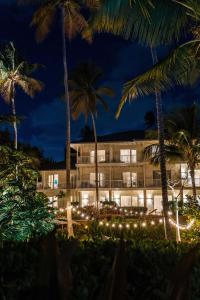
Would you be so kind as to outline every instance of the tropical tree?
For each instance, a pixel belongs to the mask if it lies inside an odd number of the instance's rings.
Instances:
[[[11,42],[7,44],[0,47],[0,94],[5,101],[12,106],[12,110],[13,118],[12,117],[14,132],[14,148],[17,149],[18,145],[17,119],[15,103],[16,87],[20,87],[25,93],[31,97],[34,97],[36,93],[42,91],[43,87],[44,87],[41,81],[35,79],[29,76],[37,69],[39,65],[37,64],[31,64],[20,57],[20,56],[15,48],[14,44]]]
[[[160,45],[166,45],[179,40],[183,30],[189,22],[189,18],[185,12],[185,9],[173,1],[169,1],[163,0],[159,1],[151,0],[137,0],[131,1],[115,0],[109,0],[102,3],[101,9],[91,21],[91,26],[90,30],[86,31],[85,35],[90,36],[93,31],[101,32],[104,31],[116,34],[117,35],[121,35],[126,39],[136,39],[151,48],[151,52],[153,65],[157,64],[157,58],[156,47]],[[161,179],[162,185],[163,209],[165,222],[167,226],[166,237],[167,239],[167,230],[170,234],[170,226],[168,220],[168,201],[167,182],[165,157],[164,140],[164,133],[162,107],[162,100],[160,90],[155,83],[153,79],[150,84],[152,90],[155,95],[157,118],[158,136],[159,142]],[[122,108],[127,100],[131,100],[136,96],[134,93],[130,94],[130,88],[125,86],[122,99],[116,116],[119,117]]]
[[[55,225],[54,220],[55,217],[53,213],[53,209],[48,205],[48,198],[42,193],[38,193],[36,190],[36,185],[38,174],[35,158],[31,158],[21,151],[16,150],[5,146],[0,146],[0,234],[1,240],[19,240],[26,241],[29,239],[44,235],[53,230]],[[18,166],[16,171],[16,165]]]
[[[199,164],[200,150],[200,122],[199,107],[194,103],[191,107],[184,107],[170,114],[166,117],[165,124],[166,135],[165,146],[166,157],[168,162],[186,162],[189,172],[189,174],[186,173],[182,179],[187,179],[188,175],[192,178],[191,179],[194,201],[196,198],[196,185],[195,170]],[[146,158],[151,160],[152,163],[156,164],[160,161],[159,154],[159,144],[155,144],[147,147],[144,152]]]
[[[71,132],[70,111],[70,103],[68,87],[68,69],[67,56],[66,37],[70,40],[83,32],[87,28],[88,24],[86,19],[82,13],[82,8],[95,9],[99,7],[99,0],[82,0],[78,1],[72,0],[43,0],[41,6],[37,10],[34,15],[31,24],[36,27],[36,40],[39,42],[43,41],[49,33],[52,27],[57,11],[60,11],[61,28],[62,36],[63,63],[64,69],[64,88],[65,92],[66,114],[66,122],[67,126],[66,135],[66,185],[68,224],[68,237],[73,236],[73,230],[71,218],[70,190],[70,166],[71,168],[70,155]],[[35,4],[40,3],[40,1],[34,0],[19,0],[20,3],[29,4]]]
[[[75,120],[82,114],[84,114],[86,122],[89,116],[91,116],[94,135],[95,149],[95,175],[96,197],[96,202],[97,210],[99,207],[99,183],[98,160],[98,146],[96,126],[95,119],[98,112],[98,107],[100,103],[107,112],[108,106],[104,98],[108,96],[110,97],[114,96],[113,90],[109,87],[101,86],[99,82],[103,74],[101,70],[95,65],[91,63],[85,63],[78,66],[73,73],[70,82],[69,80],[70,92],[70,96],[72,108],[72,114]]]

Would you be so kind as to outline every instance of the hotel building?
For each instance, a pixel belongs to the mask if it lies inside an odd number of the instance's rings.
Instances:
[[[99,192],[99,200],[103,202],[107,200],[115,201],[118,206],[125,207],[145,207],[150,211],[154,210],[157,214],[162,211],[162,203],[161,180],[159,166],[155,166],[144,160],[144,150],[147,146],[157,143],[157,140],[150,140],[146,139],[143,131],[130,131],[117,134],[113,134],[99,137],[98,148]],[[75,167],[71,171],[71,201],[75,202],[79,202],[81,206],[95,205],[95,163],[94,142],[82,142],[71,143],[71,148],[75,150],[76,154],[76,162]],[[65,169],[52,170],[41,170],[41,179],[38,183],[38,190],[44,192],[54,204],[55,206],[62,207],[62,199],[58,198],[59,191],[65,191],[66,186],[65,179]],[[179,198],[185,201],[187,195],[192,195],[191,180],[185,161],[171,164],[167,163],[167,175],[170,182],[176,183],[174,192],[168,188],[169,200],[172,200],[173,195],[180,195]],[[195,171],[195,178],[197,189],[197,195],[200,195],[200,169]],[[180,188],[184,182],[184,189]]]

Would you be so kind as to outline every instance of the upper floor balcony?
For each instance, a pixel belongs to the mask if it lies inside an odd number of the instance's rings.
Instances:
[[[112,155],[107,154],[103,155],[98,155],[97,158],[98,164],[116,163],[123,164],[135,164],[137,161],[136,155],[121,155],[117,153],[116,155],[115,153]],[[80,164],[95,164],[95,157],[93,156],[80,156],[79,158],[78,156],[77,163]]]

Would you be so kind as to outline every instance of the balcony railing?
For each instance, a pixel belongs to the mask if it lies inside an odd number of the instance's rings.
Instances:
[[[102,180],[104,181],[99,182],[99,188],[135,188],[142,187],[144,186],[143,181],[131,182],[126,182],[122,180],[110,180],[112,181]],[[77,187],[80,188],[95,188],[95,183],[92,183],[88,181],[80,181],[77,183]]]
[[[99,164],[104,163],[116,163],[127,164],[131,164],[136,163],[136,156],[124,155],[114,155],[111,157],[108,155],[104,155],[106,156],[99,155],[98,158],[98,162]],[[80,164],[94,164],[95,162],[95,158],[92,156],[80,156],[77,161],[79,165]]]
[[[99,183],[99,188],[111,188],[115,189],[115,188],[119,189],[130,188],[152,188],[161,187],[161,179],[155,179],[148,177],[150,178],[145,178],[145,183],[143,179],[138,178],[137,181],[131,180],[133,181],[113,180],[100,180]],[[53,190],[66,189],[66,182],[59,182],[59,183],[55,185],[46,183],[38,182],[37,187],[38,190]],[[91,180],[84,179],[80,180],[71,182],[71,189],[80,188],[95,188],[95,183],[89,181]],[[178,181],[177,177],[176,179],[177,183],[175,187],[180,188],[182,183],[184,182],[184,186],[187,187],[191,187],[191,181],[186,181],[184,180],[181,184],[181,179]],[[195,178],[196,187],[200,187],[200,178]]]
[[[55,185],[51,184],[45,184],[41,182],[38,182],[37,185],[37,189],[40,190],[53,190],[66,189],[66,182],[62,183],[62,182],[58,184]],[[72,189],[76,188],[76,182],[71,182],[70,187]]]

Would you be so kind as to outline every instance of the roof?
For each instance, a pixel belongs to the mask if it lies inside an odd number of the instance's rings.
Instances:
[[[98,142],[125,142],[137,140],[146,140],[149,138],[146,138],[144,130],[129,130],[131,131],[126,131],[113,133],[105,135],[99,136],[98,137]],[[72,144],[91,143],[94,141],[90,141],[87,139],[81,139],[73,142],[72,143]]]

